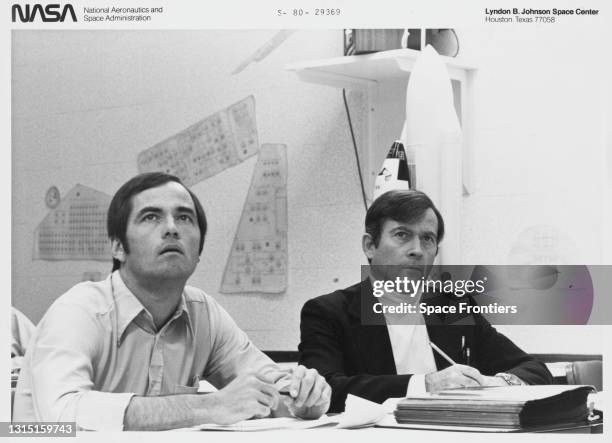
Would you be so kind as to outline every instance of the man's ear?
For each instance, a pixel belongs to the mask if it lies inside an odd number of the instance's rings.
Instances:
[[[125,261],[125,257],[126,255],[125,250],[120,240],[114,238],[111,242],[111,250],[113,259],[115,259],[122,263],[126,262]]]
[[[373,237],[369,234],[368,233],[364,233],[362,237],[362,248],[364,253],[369,260],[371,260],[374,254],[376,247]]]

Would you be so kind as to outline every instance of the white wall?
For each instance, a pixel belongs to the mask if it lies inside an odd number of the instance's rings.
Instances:
[[[520,31],[504,32],[502,27],[496,26],[483,30],[461,30],[462,54],[476,61],[479,67],[475,84],[475,147],[472,169],[476,193],[465,200],[464,259],[469,262],[506,263],[513,241],[523,229],[538,225],[550,225],[564,234],[576,247],[572,255],[564,258],[567,264],[599,264],[602,260],[602,214],[601,199],[604,181],[600,163],[604,152],[603,89],[604,84],[602,45],[596,34],[597,30],[575,28],[570,34],[567,27],[525,26]]]
[[[210,228],[201,262],[190,282],[215,296],[260,347],[267,349],[295,349],[299,339],[299,310],[306,299],[357,282],[363,261],[360,243],[364,212],[340,90],[304,83],[282,68],[291,62],[342,55],[341,31],[298,31],[263,61],[252,65],[235,77],[228,73],[273,35],[275,31],[147,31],[53,32],[13,32],[12,100],[13,214],[13,304],[37,322],[51,302],[90,271],[108,272],[110,264],[98,262],[49,262],[32,260],[33,231],[47,213],[43,197],[49,186],[56,185],[64,194],[78,182],[112,195],[121,184],[137,172],[136,154],[212,113],[251,94],[255,95],[260,143],[284,143],[288,145],[289,257],[289,289],[282,295],[218,295],[224,266],[248,189],[255,158],[194,186],[209,216]],[[602,142],[602,124],[594,110],[599,104],[598,74],[592,69],[599,56],[580,39],[550,28],[530,27],[525,36],[497,27],[458,30],[462,54],[479,67],[475,93],[475,161],[472,169],[477,191],[463,201],[463,264],[506,264],[514,239],[527,226],[547,224],[567,235],[577,247],[571,263],[599,263],[602,258],[601,172]],[[591,328],[538,329],[536,338],[530,328],[505,328],[506,332],[528,351],[600,353],[600,344],[585,349],[583,341],[598,336]],[[360,137],[367,110],[362,95],[351,93],[352,119]]]
[[[604,30],[581,26],[507,26],[503,25],[457,30],[461,44],[461,55],[474,61],[478,67],[474,91],[474,141],[471,171],[475,192],[464,199],[462,242],[463,264],[514,264],[521,263],[515,252],[524,230],[534,229],[557,239],[549,251],[535,250],[528,254],[534,262],[553,262],[557,264],[604,264],[604,245],[610,231],[609,224],[604,223],[602,204],[607,178],[602,162],[606,149],[605,88],[610,79],[604,74],[606,66]],[[499,327],[520,345],[534,352],[602,353],[602,328],[597,326],[570,327]]]

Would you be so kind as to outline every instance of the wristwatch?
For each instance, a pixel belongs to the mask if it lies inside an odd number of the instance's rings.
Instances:
[[[499,377],[503,379],[507,384],[512,386],[517,385],[523,385],[524,383],[516,376],[512,374],[508,373],[502,373],[504,372],[495,374],[496,377]]]

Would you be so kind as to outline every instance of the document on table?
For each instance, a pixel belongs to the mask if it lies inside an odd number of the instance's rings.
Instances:
[[[240,431],[245,432],[275,430],[297,430],[321,427],[334,427],[338,422],[333,418],[325,415],[316,420],[307,420],[291,417],[267,418],[246,420],[230,425],[204,424],[191,428],[189,430],[212,431]]]
[[[345,412],[340,414],[329,416],[325,415],[316,420],[305,420],[291,417],[271,418],[267,418],[247,420],[230,425],[204,424],[190,428],[184,430],[219,431],[240,431],[244,432],[253,431],[276,430],[295,430],[321,428],[353,429],[358,428],[372,426],[385,416],[385,411],[382,405],[349,394],[347,398]]]

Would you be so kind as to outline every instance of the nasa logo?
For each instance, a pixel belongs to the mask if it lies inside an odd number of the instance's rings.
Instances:
[[[37,16],[44,22],[64,22],[68,13],[73,22],[77,22],[76,14],[72,5],[71,4],[67,4],[62,7],[60,4],[49,4],[44,6],[40,4],[36,4],[32,5],[28,4],[24,5],[14,4],[12,6],[12,22],[16,22],[17,19],[24,23],[29,22],[33,22]]]

